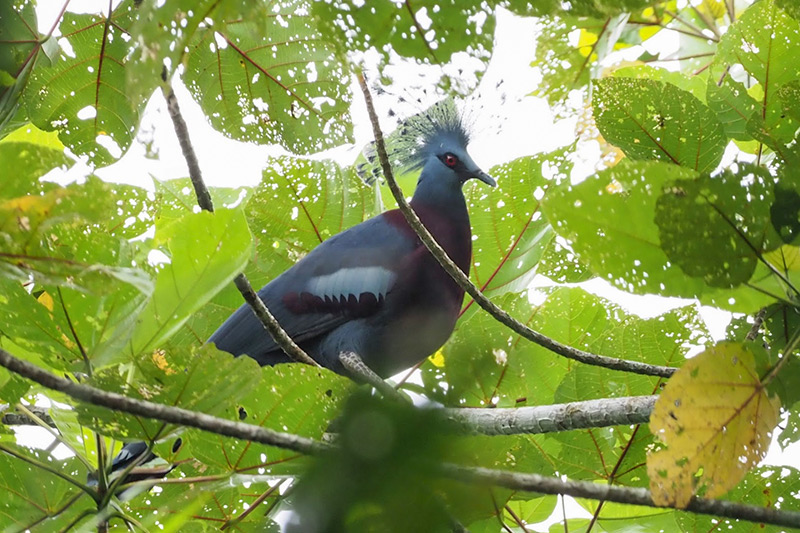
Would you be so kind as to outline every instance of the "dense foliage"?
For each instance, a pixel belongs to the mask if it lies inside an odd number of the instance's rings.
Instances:
[[[800,473],[792,468],[758,467],[774,434],[783,448],[800,439],[798,349],[800,334],[800,129],[800,11],[792,0],[649,0],[344,2],[201,0],[127,0],[94,14],[71,13],[67,1],[52,30],[39,32],[34,0],[4,0],[0,10],[0,349],[86,385],[316,439],[332,430],[340,447],[317,458],[85,404],[0,368],[0,401],[22,411],[47,397],[56,438],[73,452],[67,460],[19,445],[12,427],[0,424],[0,530],[112,527],[187,529],[277,530],[280,510],[339,517],[351,530],[412,531],[447,529],[456,521],[472,531],[532,531],[556,509],[557,497],[456,481],[437,476],[436,465],[445,462],[651,489],[656,503],[683,509],[694,494],[786,510],[799,510]],[[523,157],[491,169],[499,189],[465,187],[476,237],[470,277],[481,290],[519,321],[557,341],[598,354],[681,368],[670,380],[575,363],[518,336],[467,300],[454,337],[400,388],[450,408],[517,407],[661,393],[648,425],[604,427],[535,435],[468,436],[449,430],[433,409],[414,409],[380,401],[340,375],[296,364],[265,368],[202,343],[243,300],[231,281],[242,270],[258,288],[328,237],[373,215],[394,202],[379,184],[365,184],[351,167],[300,157],[351,141],[351,79],[369,53],[378,58],[379,70],[391,62],[441,66],[440,92],[459,96],[475,89],[450,66],[465,58],[481,73],[492,55],[496,13],[540,17],[534,68],[542,81],[530,90],[547,99],[557,117],[583,117],[579,141],[552,153]],[[80,159],[98,168],[118,160],[136,140],[145,104],[172,83],[183,82],[214,128],[239,141],[278,144],[295,154],[269,160],[256,188],[211,188],[216,213],[200,212],[186,176],[145,188],[110,184],[91,176],[63,187],[41,177]],[[592,518],[565,517],[570,531],[710,531],[720,520],[673,509],[578,500]],[[85,480],[127,440],[152,442],[158,455],[179,465],[157,489],[142,485],[122,498]],[[690,298],[697,302],[646,320],[580,287],[595,276],[631,293]],[[713,343],[696,303],[736,313],[723,342]],[[601,147],[594,174],[580,181],[570,180],[573,164],[590,142]],[[533,304],[527,290],[536,273],[553,280],[542,303]],[[778,527],[730,520],[725,531],[779,531]],[[672,43],[672,49],[653,53],[647,42]]]

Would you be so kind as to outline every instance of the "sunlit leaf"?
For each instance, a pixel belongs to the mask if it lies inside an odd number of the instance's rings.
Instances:
[[[304,153],[333,147],[349,139],[352,128],[347,118],[350,99],[345,67],[337,57],[332,42],[320,38],[316,19],[310,15],[308,3],[303,0],[283,1],[273,6],[264,4],[247,19],[231,20],[196,33],[191,41],[187,67],[184,80],[215,128],[234,139],[264,143],[277,143],[295,152]]]
[[[136,267],[138,247],[124,238],[134,236],[127,233],[126,224],[140,228],[141,221],[137,217],[147,211],[146,193],[138,188],[119,187],[119,191],[96,179],[89,179],[85,184],[73,184],[65,188],[47,186],[47,193],[0,200],[0,276],[27,282],[30,276],[38,283],[47,283],[84,289],[100,293],[113,290],[114,283],[120,281],[131,284],[146,294],[152,289],[148,274]]]
[[[147,305],[139,316],[128,349],[131,355],[135,355],[157,347],[166,340],[204,304],[243,270],[251,254],[252,240],[244,215],[240,210],[223,210],[213,213],[203,212],[187,215],[156,233],[155,244],[163,246],[170,255],[170,262],[161,268],[156,279],[154,291]]]
[[[789,143],[799,123],[785,117],[779,91],[784,85],[797,79],[800,74],[800,66],[795,59],[795,53],[800,43],[800,23],[790,17],[771,0],[766,0],[754,4],[745,11],[723,36],[719,44],[718,51],[710,70],[708,93],[709,106],[717,113],[729,136],[744,140],[752,137],[753,132],[763,129],[770,137],[781,143]],[[759,84],[760,98],[754,98],[746,93],[752,80]]]
[[[125,2],[111,13],[105,12],[101,15],[65,13],[60,24],[62,51],[53,66],[46,68],[37,68],[32,75],[27,99],[27,108],[33,122],[40,128],[46,130],[58,130],[60,139],[76,154],[86,155],[96,165],[105,165],[119,158],[133,142],[144,101],[130,99],[124,91],[127,64],[131,61],[130,52],[132,46],[127,30],[131,26],[134,7],[131,2]],[[142,90],[146,84],[155,88],[160,78],[142,80]]]
[[[695,178],[694,171],[671,164],[656,162],[629,162],[601,172],[574,186],[565,183],[549,189],[543,203],[544,212],[557,232],[567,238],[578,255],[594,272],[620,288],[632,292],[688,297],[696,297],[724,308],[755,312],[762,306],[773,302],[775,298],[753,288],[720,289],[709,286],[701,279],[688,276],[675,264],[671,263],[663,249],[658,226],[654,220],[658,198],[672,182]],[[754,280],[765,280],[771,283],[769,290],[778,292],[780,285],[773,284],[766,268],[760,265],[753,276]]]
[[[763,458],[769,445],[771,433],[778,421],[780,402],[774,398],[769,398],[756,370],[754,355],[747,345],[732,343],[721,343],[691,359],[670,379],[655,406],[650,421],[651,430],[666,444],[666,449],[661,449],[648,456],[648,471],[653,499],[658,505],[673,505],[682,509],[698,491],[708,497],[719,497],[738,484],[748,471]]]
[[[607,140],[623,149],[627,156],[636,159],[653,159],[667,161],[703,172],[713,170],[719,162],[727,141],[721,125],[712,111],[690,93],[682,90],[671,84],[648,79],[608,78],[596,82],[593,98],[594,114],[600,131]]]
[[[42,190],[45,186],[38,179],[54,168],[68,166],[72,161],[64,152],[64,147],[54,133],[45,133],[29,123],[12,132],[0,142],[0,164],[7,176],[14,176],[14,178],[4,180],[3,186],[0,190],[0,199],[12,198]]]

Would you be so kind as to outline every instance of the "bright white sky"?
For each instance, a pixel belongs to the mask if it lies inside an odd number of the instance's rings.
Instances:
[[[496,40],[491,62],[477,89],[466,102],[466,109],[476,124],[470,151],[475,161],[485,169],[521,156],[550,151],[574,141],[576,124],[574,119],[555,121],[544,99],[528,96],[538,84],[538,75],[531,66],[537,33],[535,22],[500,10],[497,16]],[[250,144],[233,141],[211,128],[200,108],[180,83],[175,83],[175,89],[207,184],[211,186],[251,186],[259,183],[266,158],[287,153],[279,147]],[[151,176],[163,180],[189,176],[162,95],[158,91],[147,105],[140,129],[139,140],[150,141],[160,156],[155,160],[146,158],[143,143],[136,142],[118,163],[95,171],[104,180],[153,188]],[[438,67],[421,67],[398,61],[384,71],[396,81],[390,93],[374,95],[384,130],[391,130],[395,123],[386,115],[389,107],[404,117],[420,111],[439,99],[434,95],[426,96],[402,81],[413,79],[417,88],[428,78],[433,88],[439,72]],[[649,318],[673,308],[689,304],[690,300],[632,295],[612,287],[605,281],[598,279],[581,285],[587,290],[616,302],[631,312]],[[314,156],[331,158],[344,165],[352,164],[361,150],[373,137],[359,88],[354,81],[352,114],[354,125],[355,142]],[[62,5],[61,1],[39,0],[37,10],[40,31],[47,33]],[[704,306],[701,311],[715,339],[722,338],[730,315]],[[766,460],[767,464],[800,466],[800,446],[793,446],[785,454],[774,444]],[[108,8],[106,0],[72,0],[69,7],[73,12],[99,12]],[[576,161],[576,174],[589,174],[600,151],[590,144],[582,149],[586,161]],[[64,174],[48,176],[61,182],[79,179],[91,170],[79,163]],[[17,434],[26,442],[42,446],[43,434],[27,432]],[[397,96],[413,101],[422,96],[424,102],[418,106],[397,106]],[[659,42],[652,41],[647,48],[670,46],[667,35]],[[569,515],[586,515],[576,504],[567,511]],[[454,61],[468,66],[470,59],[458,56]],[[366,65],[376,65],[376,57],[367,55]],[[533,283],[542,287],[547,281],[538,277]],[[550,520],[561,518],[559,509]]]

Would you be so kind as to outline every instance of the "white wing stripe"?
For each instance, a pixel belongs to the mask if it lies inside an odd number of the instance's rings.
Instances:
[[[335,298],[352,295],[358,296],[362,293],[372,293],[377,297],[381,295],[385,296],[397,277],[396,273],[383,267],[373,266],[365,267],[344,268],[330,274],[314,277],[307,282],[306,291],[317,296]]]

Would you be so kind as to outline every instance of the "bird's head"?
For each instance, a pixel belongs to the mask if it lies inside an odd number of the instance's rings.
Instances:
[[[496,182],[475,163],[467,151],[469,140],[469,131],[462,116],[451,99],[447,99],[439,102],[423,113],[413,116],[400,126],[398,139],[393,151],[394,158],[403,170],[408,171],[422,169],[418,184],[418,193],[421,186],[425,189],[459,189],[467,180],[476,178],[491,186],[495,186]]]
[[[460,191],[461,187],[467,180],[476,178],[491,186],[496,186],[495,180],[477,166],[467,151],[469,140],[469,131],[464,119],[451,99],[447,99],[439,102],[424,112],[413,116],[405,120],[394,133],[387,138],[387,148],[392,165],[399,174],[421,170],[416,195],[427,196],[448,192]],[[376,165],[377,157],[374,145],[366,147],[364,154],[367,161],[357,168],[358,173],[367,183],[371,183],[381,175],[380,167]]]

